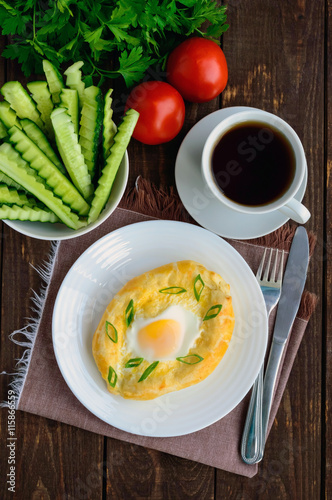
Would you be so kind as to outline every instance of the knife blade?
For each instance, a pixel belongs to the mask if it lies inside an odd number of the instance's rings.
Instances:
[[[297,313],[300,303],[307,275],[307,271],[309,260],[309,245],[307,233],[304,227],[300,226],[296,230],[288,257],[283,280],[282,289],[276,316],[273,338],[279,342],[286,342]]]
[[[287,340],[292,328],[300,303],[306,279],[309,260],[309,245],[307,233],[303,226],[299,226],[296,231],[292,243],[288,258],[283,281],[282,290],[277,312],[271,348],[264,378],[264,383],[262,409],[263,447],[260,458],[262,458],[265,444],[269,417],[278,371]]]

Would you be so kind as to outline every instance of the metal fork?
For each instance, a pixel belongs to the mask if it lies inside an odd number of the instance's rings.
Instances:
[[[265,437],[262,422],[262,405],[263,387],[264,361],[253,387],[241,443],[241,455],[243,460],[248,464],[253,464],[258,462],[262,459],[263,455]],[[273,253],[273,249],[271,249],[266,265],[264,266],[265,259],[267,254],[267,248],[265,250],[257,272],[256,278],[261,288],[265,302],[268,318],[269,318],[271,311],[275,308],[279,301],[281,293],[284,256],[284,251],[281,252],[281,256],[278,275],[276,280],[279,253],[276,249],[272,270],[270,271]]]

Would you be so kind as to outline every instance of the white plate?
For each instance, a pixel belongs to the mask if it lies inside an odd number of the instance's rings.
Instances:
[[[109,199],[105,207],[99,216],[96,221],[78,230],[74,230],[61,223],[47,223],[41,222],[19,221],[3,220],[7,225],[19,232],[33,238],[45,240],[65,240],[81,236],[89,232],[97,227],[107,219],[111,215],[118,205],[123,195],[127,184],[129,172],[129,162],[127,150],[121,163],[115,179]]]
[[[204,144],[212,129],[224,119],[236,113],[254,108],[240,106],[221,109],[212,113],[201,120],[188,132],[181,145],[177,156],[175,170],[175,177],[177,189],[184,206],[190,214],[200,225],[221,236],[236,239],[247,239],[259,237],[270,233],[285,224],[289,219],[279,211],[271,213],[254,215],[241,213],[231,209],[215,198],[206,185],[201,174],[201,157]],[[307,186],[307,173],[295,197],[298,201],[302,201]]]
[[[72,391],[85,407],[102,420],[118,428],[135,434],[162,437],[187,434],[203,428],[222,418],[238,404],[249,390],[255,380],[264,357],[267,339],[267,321],[264,300],[259,286],[251,270],[241,256],[225,241],[204,229],[185,223],[169,221],[149,221],[126,226],[107,235],[96,242],[82,254],[69,271],[62,284],[55,303],[53,315],[53,342],[56,358],[63,376]],[[129,279],[163,264],[186,259],[192,259],[222,275],[231,286],[236,321],[231,343],[222,361],[211,375],[201,383],[180,391],[171,393],[150,401],[139,401],[127,400],[109,393],[93,359],[92,350],[92,337],[106,307],[112,298]]]

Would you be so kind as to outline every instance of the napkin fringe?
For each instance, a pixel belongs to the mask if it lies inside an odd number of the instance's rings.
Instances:
[[[125,194],[120,203],[121,207],[161,219],[174,220],[178,220],[186,222],[195,222],[188,213],[184,207],[173,185],[167,189],[159,188],[149,181],[138,176],[136,180],[135,185],[130,191]],[[296,230],[298,225],[287,223],[275,231],[262,237],[246,240],[247,244],[270,247],[288,251],[291,245]],[[309,254],[312,255],[317,241],[317,237],[313,232],[308,232],[309,246]]]
[[[8,375],[14,377],[7,386],[14,392],[16,409],[18,407],[19,401],[21,396],[28,371],[41,317],[43,312],[48,290],[49,284],[51,280],[54,267],[55,258],[59,243],[58,241],[52,242],[50,253],[47,260],[40,266],[36,267],[32,266],[42,278],[45,284],[41,286],[39,294],[32,290],[33,294],[31,298],[34,305],[31,309],[33,315],[28,319],[28,323],[22,328],[13,332],[9,335],[9,339],[14,343],[18,345],[26,348],[21,358],[17,360],[15,367],[15,373],[1,372],[0,375]],[[9,401],[1,401],[0,408],[9,407]],[[16,336],[20,338],[25,340],[17,340]]]

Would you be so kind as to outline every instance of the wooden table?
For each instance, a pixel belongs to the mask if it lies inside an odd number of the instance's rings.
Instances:
[[[229,4],[228,16],[230,27],[223,40],[223,47],[229,66],[229,82],[221,97],[206,104],[187,105],[185,126],[180,134],[172,143],[161,146],[145,147],[133,140],[130,146],[130,178],[128,187],[132,187],[138,174],[162,186],[174,186],[174,162],[178,148],[184,136],[197,121],[220,107],[247,105],[261,108],[279,115],[293,126],[303,142],[307,157],[309,170],[308,187],[304,201],[313,214],[306,227],[317,234],[317,247],[310,265],[307,288],[319,296],[318,308],[311,320],[298,354],[266,448],[266,454],[257,476],[250,480],[203,465],[87,432],[64,424],[21,412],[16,415],[17,437],[16,499],[25,499],[175,499],[194,498],[202,500],[231,498],[235,500],[260,499],[315,499],[331,489],[332,439],[332,424],[328,417],[329,400],[332,393],[332,342],[331,334],[332,318],[332,265],[327,259],[331,242],[332,192],[329,188],[329,179],[332,163],[332,132],[331,103],[332,61],[331,54],[332,2],[328,0],[277,2],[273,0],[231,0]],[[1,253],[1,345],[0,368],[12,372],[14,360],[22,355],[23,349],[7,340],[10,332],[23,326],[26,317],[31,315],[31,289],[38,291],[42,283],[34,268],[46,260],[51,243],[28,238],[2,224]],[[0,412],[1,440],[1,499],[13,498],[6,488],[7,459],[6,442],[7,409]],[[18,66],[1,58],[1,81],[23,79]],[[6,399],[9,377],[3,375],[0,379],[1,387],[0,399]],[[116,91],[121,95],[120,87],[116,84]]]

